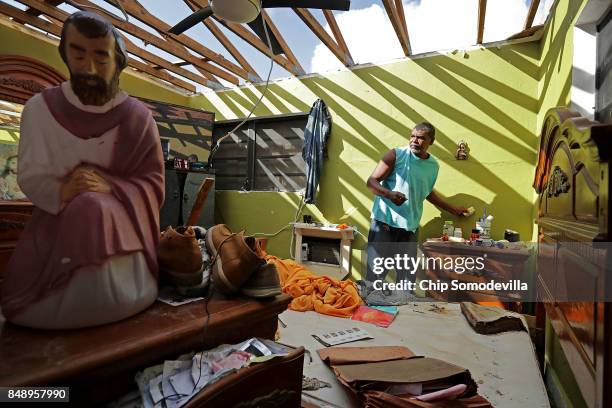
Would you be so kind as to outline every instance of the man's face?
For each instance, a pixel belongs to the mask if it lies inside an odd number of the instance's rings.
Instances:
[[[115,40],[112,34],[108,33],[105,37],[89,38],[80,33],[74,25],[67,27],[65,48],[66,58],[71,75],[71,82],[73,90],[82,102],[87,105],[102,105],[114,96],[118,88],[117,65],[115,57]]]
[[[421,129],[423,130],[416,130],[416,129],[412,131],[410,141],[410,148],[413,153],[417,154],[422,154],[426,152],[429,147],[432,143],[432,142],[427,130]]]

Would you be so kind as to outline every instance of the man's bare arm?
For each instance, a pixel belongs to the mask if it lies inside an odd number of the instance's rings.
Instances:
[[[405,195],[401,192],[393,191],[387,189],[381,185],[381,181],[385,179],[390,174],[394,167],[396,158],[396,154],[394,149],[390,149],[383,157],[367,180],[367,187],[375,194],[382,197],[387,198],[397,205],[401,205],[406,199]]]
[[[444,210],[452,214],[459,216],[468,211],[468,209],[464,207],[460,206],[454,206],[449,203],[444,199],[433,189],[432,192],[428,195],[426,199],[435,206]]]

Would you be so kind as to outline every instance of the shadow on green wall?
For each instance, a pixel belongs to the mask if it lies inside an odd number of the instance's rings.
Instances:
[[[376,120],[386,124],[400,134],[408,134],[410,130],[409,121],[401,122],[385,113],[371,104],[330,80],[322,78],[315,78],[303,84],[325,100],[329,100],[329,106],[361,136],[360,140],[344,129],[336,127],[334,132],[336,147],[340,140],[353,146],[376,163],[389,148],[342,105],[341,101],[347,101],[360,110],[365,111]],[[358,77],[364,80],[371,90],[378,93],[406,115],[414,124],[426,119],[397,96],[379,83],[379,79],[412,96],[426,103],[432,108],[473,130],[477,134],[490,135],[493,140],[504,149],[514,152],[525,161],[531,163],[535,162],[535,151],[511,140],[505,136],[403,80],[381,68],[375,67],[370,69],[357,71]],[[442,131],[438,131],[435,143],[430,151],[443,163],[488,189],[503,199],[485,204],[496,209],[497,213],[512,213],[511,209],[516,208],[530,217],[532,203],[513,188],[510,182],[499,177],[488,167],[480,162],[477,155],[472,155],[467,162],[455,160],[453,156],[445,152],[455,151],[456,143]],[[342,210],[342,204],[333,190],[338,190],[338,183],[330,178],[324,177],[321,184],[323,188],[319,194],[320,205],[332,219]],[[343,166],[326,162],[325,174],[333,173],[342,182],[363,191],[367,191],[364,176],[357,173],[348,165]],[[340,192],[349,203],[359,209],[359,213],[368,220],[371,202],[364,204],[346,188],[340,188]],[[524,223],[516,228],[527,237],[531,237],[531,223]],[[525,129],[520,130],[533,146],[537,139]],[[465,201],[454,201],[459,204],[466,204],[478,201],[473,198]],[[526,103],[533,103],[533,99],[526,99]],[[482,103],[479,97],[477,103]]]
[[[417,123],[425,119],[400,98],[380,85],[379,81],[391,85],[397,90],[418,100],[441,115],[450,119],[478,135],[487,136],[499,146],[524,161],[530,163],[535,162],[535,147],[530,148],[513,140],[506,135],[477,120],[453,106],[417,87],[405,80],[379,67],[375,67],[369,70],[359,73],[360,78],[383,96],[392,102],[395,107]],[[430,62],[421,65],[431,73],[439,75],[437,79],[446,84],[450,89],[454,89],[475,106],[479,107],[483,113],[492,119],[496,121],[497,109],[490,111],[482,107],[485,102],[482,98]],[[535,142],[534,137],[529,135],[529,130],[523,128],[514,136],[534,146]],[[450,151],[454,151],[456,143],[449,139],[437,140]],[[507,130],[512,133],[517,130],[512,128]],[[402,126],[407,129],[406,123]],[[476,98],[471,100],[470,97]]]

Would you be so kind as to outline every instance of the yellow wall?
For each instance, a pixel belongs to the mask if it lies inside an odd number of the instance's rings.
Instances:
[[[292,78],[272,83],[256,115],[307,111],[317,98],[322,98],[330,109],[334,121],[329,141],[329,158],[325,163],[316,206],[307,206],[305,212],[332,223],[344,222],[356,226],[367,236],[373,195],[365,186],[365,181],[387,149],[407,144],[411,128],[417,123],[426,120],[434,124],[437,130],[435,143],[430,150],[441,166],[436,189],[456,204],[475,207],[478,215],[485,208],[494,215],[493,238],[502,238],[505,227],[515,229],[528,239],[532,236],[533,193],[530,185],[537,151],[536,123],[537,119],[540,47],[536,41],[444,55],[437,54],[385,64],[298,79]],[[218,220],[226,222],[234,229],[246,228],[248,233],[268,233],[277,231],[292,220],[300,198],[296,194],[219,192],[217,196]],[[207,94],[193,98],[192,105],[217,112],[217,116],[227,118],[242,117],[258,97],[261,88],[245,87],[240,89]],[[475,217],[460,220],[426,203],[422,220],[421,239],[441,235],[443,220],[452,219],[468,232],[474,224]],[[287,230],[269,242],[269,250],[275,254],[287,257],[291,231]],[[455,161],[456,142],[466,139],[471,149],[470,160]],[[356,243],[357,249],[362,249],[366,239],[360,237]],[[360,253],[354,252],[352,261],[357,261]]]

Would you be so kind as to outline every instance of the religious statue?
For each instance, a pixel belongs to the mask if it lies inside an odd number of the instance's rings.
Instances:
[[[9,263],[2,288],[1,299],[2,314],[11,322],[28,327],[56,329],[85,327],[113,322],[136,314],[151,305],[157,297],[158,262],[156,252],[159,239],[159,211],[164,198],[164,171],[162,151],[156,125],[149,110],[140,102],[119,89],[119,75],[126,66],[128,57],[122,36],[106,19],[92,12],[76,12],[66,19],[62,29],[59,51],[70,72],[70,80],[34,96],[26,104],[22,114],[19,148],[19,170],[16,181],[35,207],[32,218],[26,227]]]
[[[457,148],[455,156],[457,160],[467,160],[469,155],[470,150],[467,144],[464,140],[460,140],[457,144]]]

